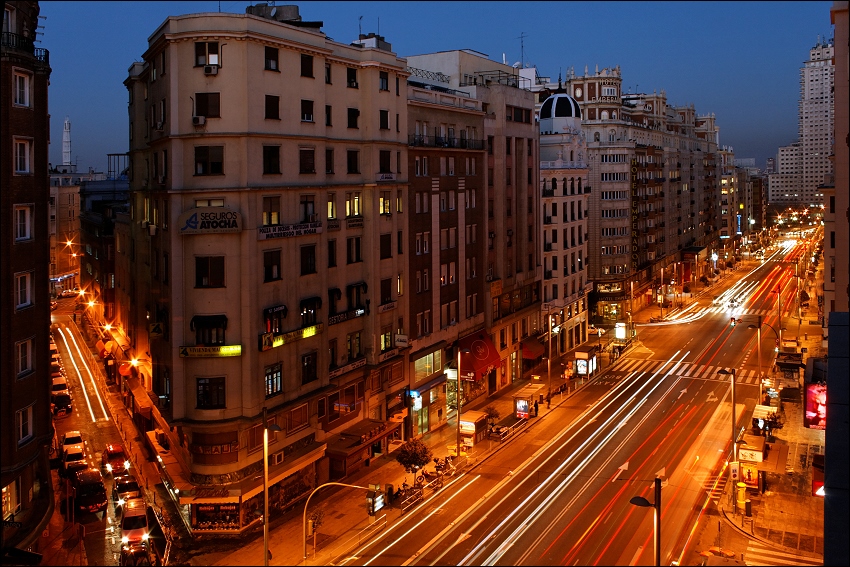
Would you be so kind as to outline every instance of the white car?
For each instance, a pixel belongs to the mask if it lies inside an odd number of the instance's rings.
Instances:
[[[82,445],[84,442],[80,431],[76,430],[69,430],[61,436],[59,450],[61,459],[64,455],[66,448],[72,445]]]

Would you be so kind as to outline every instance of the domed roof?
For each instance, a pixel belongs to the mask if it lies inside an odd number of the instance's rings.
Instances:
[[[580,107],[575,99],[567,94],[560,93],[552,95],[544,101],[541,107],[540,114],[540,119],[572,117],[582,119],[582,112]]]

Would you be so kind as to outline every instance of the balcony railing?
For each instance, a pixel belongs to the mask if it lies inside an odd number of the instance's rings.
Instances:
[[[26,53],[33,56],[37,60],[45,65],[49,66],[49,51],[42,48],[35,48],[31,38],[19,34],[8,32],[3,32],[0,36],[0,47],[7,49],[12,49]]]
[[[409,145],[416,147],[432,147],[453,148],[477,150],[484,150],[484,140],[479,140],[423,135],[415,135],[409,135]]]

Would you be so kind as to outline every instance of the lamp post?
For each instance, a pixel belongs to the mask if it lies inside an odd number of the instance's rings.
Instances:
[[[661,272],[661,290],[660,311],[660,315],[663,320],[663,306],[665,294],[664,291],[664,267],[662,267]]]
[[[459,460],[461,453],[461,410],[462,406],[461,385],[461,355],[470,353],[469,349],[462,349],[458,348],[457,363],[457,385],[456,389],[457,411],[457,429],[456,434],[457,438],[456,456]]]
[[[264,494],[263,537],[264,535],[264,552],[263,563],[264,567],[268,567],[269,555],[269,534],[268,529],[269,509],[268,486],[268,447],[269,431],[279,432],[281,429],[276,423],[269,426],[267,416],[267,409],[264,405],[262,415],[264,431],[263,438],[263,460],[264,480],[263,484]]]
[[[759,391],[759,400],[761,401],[763,394],[762,356],[761,353],[761,330],[762,326],[767,326],[775,333],[778,341],[779,334],[771,325],[762,322],[762,316],[758,315],[758,326],[752,325],[748,325],[749,330],[755,328],[758,330],[757,342],[758,340],[758,351],[757,355],[758,359]],[[778,346],[776,350],[778,353]]]
[[[736,430],[735,393],[735,369],[733,368],[729,371],[722,369],[718,371],[719,374],[730,375],[731,381],[731,393],[732,415],[731,419],[732,429],[733,461],[733,462],[737,462],[737,448],[736,441],[737,437]]]
[[[654,510],[654,544],[655,566],[660,567],[661,563],[661,478],[657,476],[654,480],[654,502],[650,503],[647,499],[641,496],[636,496],[630,499],[630,503],[636,506],[643,507],[652,507]]]

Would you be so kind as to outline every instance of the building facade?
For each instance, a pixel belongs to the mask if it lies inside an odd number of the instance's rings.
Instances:
[[[0,139],[4,150],[0,162],[4,189],[0,198],[0,217],[4,229],[0,235],[3,263],[0,291],[0,401],[2,424],[0,428],[0,485],[2,489],[3,547],[38,551],[42,533],[53,511],[52,477],[48,458],[54,431],[51,417],[49,360],[50,301],[48,289],[50,260],[49,231],[48,147],[49,143],[48,89],[51,70],[48,51],[34,46],[39,12],[39,2],[5,2],[0,50]]]
[[[150,443],[163,459],[162,471],[190,528],[197,533],[244,530],[259,521],[258,506],[262,498],[263,410],[279,432],[270,434],[270,498],[274,507],[286,508],[319,483],[345,477],[387,451],[390,441],[402,435],[401,423],[387,420],[389,402],[376,393],[403,381],[409,321],[402,314],[406,312],[407,88],[405,66],[381,37],[363,36],[348,46],[325,37],[320,22],[302,22],[296,6],[272,7],[261,4],[241,14],[207,13],[168,18],[151,36],[142,62],[131,65],[128,78],[130,137],[129,283],[117,282],[130,301],[126,333],[136,362],[127,378],[130,403],[138,410]]]

